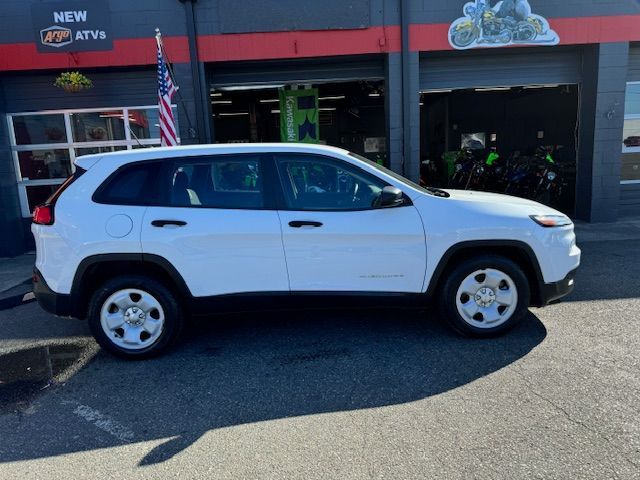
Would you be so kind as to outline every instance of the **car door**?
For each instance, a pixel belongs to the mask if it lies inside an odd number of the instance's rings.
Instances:
[[[288,291],[289,287],[278,214],[276,210],[270,208],[269,182],[265,182],[263,176],[263,160],[259,154],[234,154],[184,158],[175,161],[166,169],[165,188],[166,192],[163,206],[149,206],[144,217],[141,238],[143,253],[158,255],[169,261],[179,272],[193,295],[198,297],[249,292],[272,291]]]
[[[407,197],[404,206],[389,208],[373,208],[373,203],[387,183],[383,180],[346,161],[313,154],[277,154],[273,156],[283,189],[284,208],[279,211],[291,291],[352,292],[421,292],[426,264],[425,235],[420,215]]]

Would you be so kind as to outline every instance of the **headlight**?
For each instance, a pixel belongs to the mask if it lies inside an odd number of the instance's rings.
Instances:
[[[572,221],[567,217],[563,215],[531,215],[530,218],[538,224],[543,227],[549,228],[550,227],[560,227],[565,226],[572,225]]]
[[[554,181],[556,177],[557,176],[555,172],[548,172],[547,175],[547,179],[550,181]]]

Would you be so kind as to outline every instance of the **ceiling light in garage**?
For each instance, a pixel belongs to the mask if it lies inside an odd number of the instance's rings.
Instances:
[[[335,96],[328,96],[320,97],[317,99],[321,101],[324,100],[341,100],[346,98],[346,96],[344,95],[339,95]]]
[[[511,87],[489,87],[485,88],[475,88],[475,91],[478,92],[500,91],[504,91],[511,90]]]
[[[279,101],[279,99],[275,98],[277,99],[260,99],[259,102],[263,104],[272,103],[278,103]]]
[[[230,100],[215,100],[210,103],[214,104],[232,104],[232,101]]]
[[[242,116],[249,115],[249,113],[247,112],[230,112],[226,113],[219,113],[216,115],[221,116]]]
[[[548,84],[546,85],[533,85],[523,86],[523,89],[531,89],[550,88],[555,88],[561,86],[558,84]]]
[[[230,86],[220,87],[219,89],[223,91],[245,91],[250,90],[269,89],[273,89],[284,88],[284,85],[242,85],[240,86]]]

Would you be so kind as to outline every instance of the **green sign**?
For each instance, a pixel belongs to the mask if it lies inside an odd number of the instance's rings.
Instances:
[[[279,93],[280,101],[280,129],[282,142],[311,143],[319,143],[318,89],[294,90],[287,90],[281,89]]]

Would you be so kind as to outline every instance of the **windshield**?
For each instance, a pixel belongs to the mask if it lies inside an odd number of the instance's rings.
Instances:
[[[378,170],[411,187],[423,192],[433,194],[433,192],[415,183],[403,176],[373,161],[365,157],[354,153],[349,151],[349,155],[355,158],[364,162]]]

